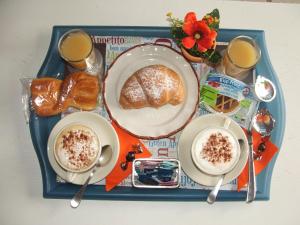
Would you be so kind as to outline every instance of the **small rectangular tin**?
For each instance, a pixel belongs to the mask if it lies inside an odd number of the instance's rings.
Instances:
[[[180,176],[181,166],[179,160],[175,159],[157,159],[141,158],[139,159],[135,159],[132,164],[132,183],[134,187],[141,188],[178,188],[180,184]]]

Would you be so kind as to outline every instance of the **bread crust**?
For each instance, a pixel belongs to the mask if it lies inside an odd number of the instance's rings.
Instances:
[[[58,108],[62,110],[62,111],[66,110],[70,106],[81,109],[86,110],[91,110],[95,108],[97,103],[97,99],[99,91],[99,85],[98,78],[95,76],[89,75],[83,72],[78,72],[70,74],[66,77],[62,84],[60,97],[58,101]]]

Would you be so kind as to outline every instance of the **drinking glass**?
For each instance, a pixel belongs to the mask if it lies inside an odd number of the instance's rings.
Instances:
[[[103,58],[101,54],[94,46],[91,36],[83,30],[79,29],[72,29],[64,34],[60,39],[58,45],[58,50],[61,57],[70,65],[75,69],[84,71],[95,75],[103,72]]]
[[[261,51],[258,45],[253,38],[246,36],[239,36],[231,40],[226,50],[222,59],[221,66],[224,73],[237,79],[241,80],[245,79],[249,72],[258,62],[261,56]]]

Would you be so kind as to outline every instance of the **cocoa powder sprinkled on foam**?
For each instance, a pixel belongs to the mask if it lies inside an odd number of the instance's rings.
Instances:
[[[211,164],[224,163],[229,162],[232,158],[232,148],[233,148],[232,144],[229,140],[228,136],[223,135],[219,132],[210,135],[207,141],[204,145],[201,154],[202,158],[207,160],[207,161],[213,163]]]
[[[93,162],[98,152],[98,143],[96,139],[95,135],[88,130],[82,129],[71,129],[64,133],[62,136],[60,143],[58,143],[59,148],[58,149],[62,161],[68,167],[72,169],[79,170],[89,167]]]

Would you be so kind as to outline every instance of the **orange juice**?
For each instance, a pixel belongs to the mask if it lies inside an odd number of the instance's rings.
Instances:
[[[225,53],[222,60],[221,66],[222,72],[237,79],[241,80],[245,79],[248,75],[250,70],[254,67],[260,58],[261,52],[259,47],[256,43],[251,37],[245,36],[239,36],[231,40]]]
[[[64,59],[74,67],[80,69],[84,69],[88,66],[86,64],[88,59],[92,53],[93,48],[93,44],[90,36],[83,31],[79,30],[71,30],[71,31],[65,34],[61,39],[59,45],[59,51],[62,58]]]
[[[257,52],[253,46],[248,42],[243,40],[238,40],[234,41],[228,50],[228,52],[229,56],[233,63],[240,67],[244,68],[248,68],[253,66],[256,63],[257,59]]]

